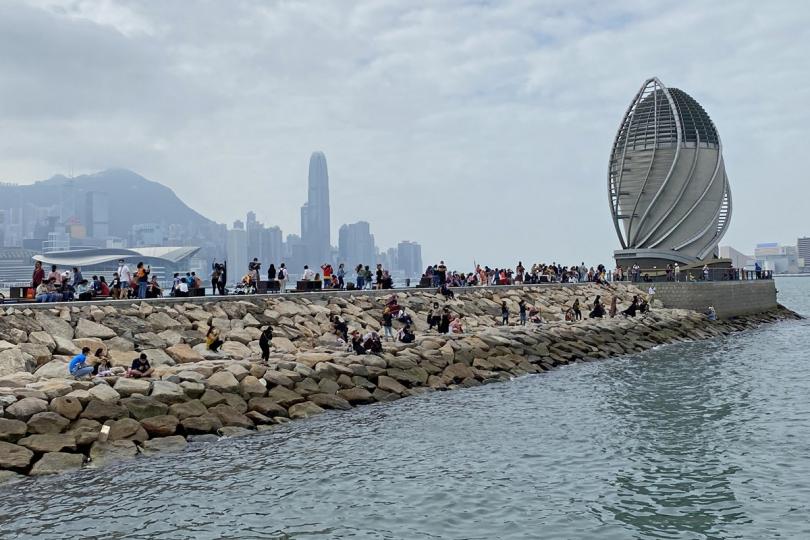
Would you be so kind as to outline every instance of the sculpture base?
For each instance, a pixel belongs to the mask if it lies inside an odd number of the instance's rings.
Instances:
[[[617,265],[628,271],[633,265],[638,264],[643,271],[652,275],[665,272],[667,265],[673,265],[678,264],[681,269],[700,268],[707,264],[711,269],[720,269],[731,268],[731,260],[718,258],[697,259],[671,250],[639,249],[614,250],[614,256]]]

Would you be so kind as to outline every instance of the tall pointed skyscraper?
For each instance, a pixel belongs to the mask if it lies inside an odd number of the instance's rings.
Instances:
[[[323,263],[331,260],[331,237],[328,176],[326,159],[323,152],[317,151],[312,153],[309,164],[308,189],[308,201],[301,207],[301,220],[302,242],[305,247],[307,258],[306,263],[317,268]]]

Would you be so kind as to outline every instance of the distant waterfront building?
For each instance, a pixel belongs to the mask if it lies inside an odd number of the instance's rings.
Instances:
[[[247,233],[244,229],[243,223],[237,220],[234,224],[233,228],[227,231],[226,250],[226,261],[228,265],[227,277],[228,281],[228,285],[235,283],[247,272],[247,265],[249,260],[247,246]]]
[[[753,256],[744,254],[730,246],[720,246],[719,251],[720,257],[724,259],[729,259],[731,262],[731,266],[735,268],[745,268],[752,269],[755,260]]]
[[[348,271],[353,271],[357,264],[372,265],[376,262],[376,252],[374,236],[370,232],[370,223],[363,221],[351,224],[345,224],[340,227],[338,235],[338,257],[339,261],[345,264]]]
[[[86,192],[85,213],[85,224],[87,231],[87,235],[92,238],[105,239],[109,236],[109,195],[106,193],[95,191]]]
[[[319,266],[330,259],[331,251],[329,190],[328,173],[326,159],[322,151],[312,152],[309,163],[308,184],[308,199],[301,209],[301,237],[305,250],[305,257],[307,264]]]
[[[174,272],[200,271],[191,266],[191,260],[201,248],[197,247],[169,247],[159,246],[128,249],[109,249],[105,248],[81,249],[44,253],[31,257],[36,261],[41,261],[46,267],[54,264],[63,269],[78,267],[88,279],[92,274],[103,275],[110,281],[113,273],[118,269],[118,259],[124,259],[132,270],[139,261],[151,266],[151,274],[157,277],[159,281],[165,285]],[[29,266],[28,280],[30,280],[31,270]]]
[[[797,239],[798,265],[802,271],[810,271],[810,237],[803,237]]]
[[[132,226],[130,234],[130,245],[134,247],[153,246],[160,246],[164,244],[165,240],[165,232],[162,225],[155,223],[140,223]]]
[[[791,273],[798,273],[799,269],[799,260],[797,246],[782,246],[774,242],[757,244],[754,254],[755,259],[763,269],[770,270],[776,274]]]
[[[421,247],[419,243],[408,241],[403,241],[398,243],[397,248],[397,260],[398,264],[397,269],[405,274],[406,277],[420,277],[423,270],[422,262]]]
[[[676,88],[668,88],[656,77],[644,82],[625,113],[614,142],[608,169],[608,193],[613,220],[622,249],[615,253],[617,262],[625,266],[637,263],[644,268],[662,267],[669,262],[684,264],[702,264],[716,257],[718,244],[728,228],[732,209],[730,188],[724,165],[721,140],[713,122],[701,105],[685,92]]]
[[[248,211],[246,223],[248,257],[250,261],[255,256],[263,264],[262,269],[265,273],[271,262],[277,266],[284,260],[283,241],[282,231],[278,226],[266,227],[256,219],[255,213]]]

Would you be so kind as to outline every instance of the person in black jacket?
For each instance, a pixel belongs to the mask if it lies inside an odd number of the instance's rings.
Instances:
[[[262,332],[260,336],[259,343],[262,353],[262,360],[266,362],[269,358],[270,345],[272,341],[273,337],[273,332],[272,327],[268,325]]]

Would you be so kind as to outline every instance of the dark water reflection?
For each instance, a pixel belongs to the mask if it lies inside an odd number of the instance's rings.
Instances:
[[[808,323],[782,324],[722,340],[667,347],[634,357],[571,366],[539,376],[463,391],[437,394],[320,417],[263,434],[192,448],[185,453],[131,461],[99,470],[0,486],[0,538],[405,538],[806,538],[810,537],[810,383]],[[802,309],[806,308],[809,281],[778,285]]]

